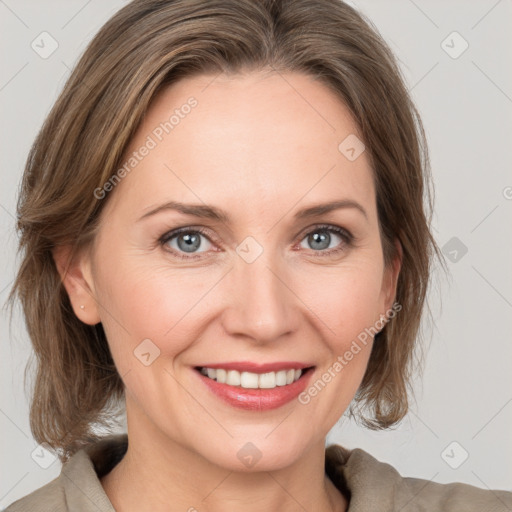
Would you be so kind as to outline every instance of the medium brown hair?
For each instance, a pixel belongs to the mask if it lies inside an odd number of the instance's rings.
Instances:
[[[96,35],[77,64],[30,150],[21,185],[18,204],[19,250],[23,258],[8,300],[20,298],[36,358],[36,372],[30,411],[30,425],[35,441],[49,443],[64,461],[78,449],[100,437],[93,426],[109,424],[114,406],[123,399],[123,384],[112,359],[102,325],[85,325],[75,315],[51,254],[54,247],[71,244],[76,250],[89,246],[98,228],[99,216],[109,197],[99,201],[93,193],[114,175],[135,132],[157,93],[184,77],[208,73],[236,73],[267,69],[273,72],[299,72],[313,77],[333,91],[350,111],[359,128],[374,174],[379,222],[386,265],[397,255],[394,240],[401,242],[403,255],[395,299],[403,309],[376,337],[366,373],[351,408],[368,428],[386,428],[402,420],[408,409],[408,394],[416,344],[434,256],[440,254],[430,230],[432,199],[428,153],[421,120],[411,100],[395,58],[370,21],[340,0],[135,0],[116,13]]]

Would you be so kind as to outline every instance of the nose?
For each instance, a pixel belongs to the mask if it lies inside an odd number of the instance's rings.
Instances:
[[[245,337],[261,344],[273,342],[295,330],[299,319],[299,311],[295,304],[297,300],[289,286],[289,274],[286,270],[284,264],[279,264],[275,258],[270,257],[270,251],[264,251],[256,260],[251,263],[246,262],[243,258],[237,258],[233,268],[223,284],[223,292],[227,298],[226,305],[222,317],[225,330],[232,336]]]

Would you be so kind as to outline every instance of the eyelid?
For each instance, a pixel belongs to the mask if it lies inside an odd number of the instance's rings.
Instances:
[[[174,228],[165,232],[157,241],[162,245],[173,239],[182,233],[189,233],[187,232],[199,233],[203,236],[208,239],[210,243],[215,244],[219,243],[213,240],[216,238],[211,236],[208,229],[202,226],[187,225],[182,227]]]
[[[196,232],[200,233],[211,241],[212,241],[210,237],[207,229],[201,226],[186,225],[182,227],[174,228],[167,231],[159,238],[159,241],[165,242],[184,232]]]
[[[304,229],[298,236],[301,236],[300,241],[306,235],[316,230],[320,231],[321,230],[332,231],[340,236],[344,235],[351,240],[355,240],[355,238],[349,230],[343,227],[334,224],[324,223],[314,224]]]

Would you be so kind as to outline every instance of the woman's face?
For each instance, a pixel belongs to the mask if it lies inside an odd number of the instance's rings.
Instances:
[[[376,325],[393,303],[398,266],[385,270],[377,216],[375,192],[369,160],[356,138],[358,131],[345,106],[326,87],[304,75],[251,73],[232,77],[207,75],[182,80],[160,93],[133,139],[126,160],[125,176],[111,189],[102,217],[91,258],[82,266],[93,299],[79,314],[90,323],[102,322],[117,369],[125,384],[129,430],[142,429],[159,439],[175,443],[221,466],[238,470],[251,469],[246,454],[257,458],[257,470],[276,469],[296,461],[311,448],[324,443],[325,436],[349,405],[365,373],[373,339],[361,333]],[[299,368],[310,368],[293,385],[283,384]],[[195,207],[196,214],[182,212],[169,206],[171,202]],[[197,368],[221,369],[209,375],[230,383],[215,382]],[[334,202],[342,202],[339,208],[310,210]],[[262,390],[236,385],[240,377],[245,386],[270,386]],[[179,235],[171,232],[185,228]]]

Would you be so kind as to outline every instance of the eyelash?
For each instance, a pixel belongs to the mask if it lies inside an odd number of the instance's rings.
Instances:
[[[306,236],[319,231],[333,232],[342,238],[343,242],[340,247],[334,249],[315,251],[321,257],[330,257],[341,252],[354,245],[355,237],[347,230],[334,225],[322,224],[313,227],[312,229],[304,233],[304,234],[300,240],[301,242]],[[171,240],[180,234],[185,233],[198,233],[204,236],[212,243],[214,243],[208,235],[207,230],[201,227],[186,226],[188,227],[178,228],[166,233],[158,240],[160,245],[164,246]],[[192,260],[202,258],[204,253],[188,256],[184,256],[180,253],[174,250],[164,249],[181,259],[186,260]]]

